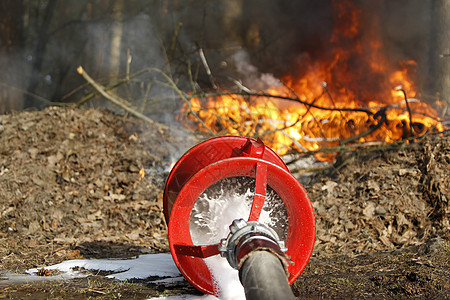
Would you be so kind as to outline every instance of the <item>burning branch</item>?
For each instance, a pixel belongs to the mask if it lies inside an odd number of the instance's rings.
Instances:
[[[426,133],[419,137],[412,137],[390,143],[380,142],[371,142],[333,147],[329,147],[314,151],[310,151],[303,153],[297,153],[298,156],[287,162],[286,163],[292,173],[302,174],[320,170],[323,170],[333,168],[337,170],[341,168],[348,163],[348,158],[338,164],[321,166],[312,168],[295,168],[294,164],[301,159],[310,156],[322,153],[349,153],[359,151],[366,154],[377,151],[395,151],[411,147],[416,147],[417,143],[410,143],[413,141],[420,142],[426,139],[426,137],[437,134],[432,132],[433,130],[426,131]]]
[[[228,134],[237,134],[255,137],[264,137],[265,141],[280,154],[300,152],[318,151],[314,153],[328,153],[320,150],[330,146],[345,145],[356,142],[363,143],[384,140],[385,144],[397,140],[417,137],[427,130],[435,127],[437,131],[442,132],[444,127],[437,118],[426,114],[428,106],[417,100],[415,106],[423,112],[416,111],[413,119],[413,110],[410,104],[411,99],[407,99],[406,108],[402,107],[402,103],[380,106],[358,107],[338,107],[327,90],[323,85],[322,93],[310,102],[297,96],[294,91],[288,92],[253,92],[215,93],[187,95],[183,101],[188,101],[184,111],[190,114],[197,113],[205,127],[217,133],[223,134],[223,129],[227,130]],[[287,100],[300,103],[304,108],[276,104],[269,99]],[[332,107],[326,107],[323,100],[319,101],[326,93],[330,98]],[[410,130],[413,125],[421,126],[413,135]],[[331,160],[333,156],[325,155],[322,159]],[[402,111],[408,111],[406,116]],[[319,138],[321,133],[323,138]]]
[[[316,97],[309,103],[310,105],[305,105],[306,110],[308,110],[304,113],[303,117],[306,117],[310,113],[313,118],[313,119],[319,128],[320,128],[322,137],[326,139],[326,136],[324,132],[323,128],[321,124],[316,118],[311,110],[311,105],[313,105],[314,105],[316,101],[322,97],[328,90],[326,88],[327,83],[323,81],[322,86],[323,86],[322,93],[317,97]],[[297,99],[301,99],[299,97],[294,90],[285,83],[283,81],[283,86],[289,90]]]
[[[379,122],[368,130],[356,135],[346,139],[341,139],[340,142],[341,146],[357,140],[370,134],[381,127],[386,121],[387,120],[386,111],[387,107],[383,109],[380,109],[375,115],[375,119],[378,115],[382,117],[381,118]]]
[[[246,96],[253,97],[268,98],[291,101],[299,103],[305,106],[310,108],[314,108],[325,111],[350,112],[361,112],[371,116],[379,115],[381,111],[385,111],[392,108],[399,109],[403,109],[398,105],[375,106],[364,108],[359,107],[351,108],[347,108],[327,107],[315,104],[316,100],[320,98],[323,94],[309,102],[308,101],[304,101],[296,97],[285,96],[281,95],[275,95],[263,92],[220,92],[216,93],[205,93],[200,95],[202,96],[196,94],[192,95],[186,95],[185,99],[188,100],[196,98],[202,98],[200,99],[211,98],[226,96]],[[432,119],[437,122],[441,121],[440,119],[428,114],[411,110],[411,114],[414,113],[419,114]]]
[[[322,84],[324,92],[328,95],[328,97],[332,103],[335,109],[337,107],[335,103],[331,94],[327,88],[327,84],[326,82],[322,82],[324,83]],[[342,118],[343,118],[347,123],[348,121],[345,116],[342,112],[343,111],[339,111]],[[360,137],[363,137],[377,129],[373,129],[372,131],[368,132],[368,133],[361,136]],[[353,134],[355,134],[353,127],[350,127],[352,131]],[[380,121],[379,126],[383,125],[382,124]],[[358,137],[354,139],[356,140],[360,138]],[[344,144],[346,143],[342,142],[340,143]]]
[[[404,97],[404,98],[408,112],[409,116],[409,121],[410,133],[413,138],[414,134],[412,118],[412,115],[411,110],[409,104],[408,98],[406,92],[401,85],[399,87],[398,85],[395,89],[400,91],[403,93]]]
[[[322,106],[315,104],[315,101],[317,98],[310,102],[302,100],[296,97],[285,96],[281,95],[276,95],[264,92],[255,92],[251,93],[245,92],[220,92],[216,93],[206,93],[202,95],[202,98],[211,98],[225,96],[249,96],[266,98],[270,98],[282,100],[286,100],[296,102],[304,105],[311,108],[314,108],[326,111],[356,112],[362,112],[368,115],[374,115],[373,108],[333,108]],[[200,97],[199,95],[193,95],[187,98],[191,99]],[[392,105],[388,107],[393,107]]]

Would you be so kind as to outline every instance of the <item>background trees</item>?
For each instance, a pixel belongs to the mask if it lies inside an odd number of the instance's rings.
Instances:
[[[73,1],[51,0],[5,0],[0,2],[0,113],[31,107],[41,108],[52,102],[68,102],[80,99],[84,82],[76,73],[76,67],[81,64],[95,78],[105,85],[125,76],[128,71],[132,73],[147,67],[163,68],[177,78],[187,77],[189,68],[199,85],[210,84],[198,56],[198,49],[203,49],[216,76],[226,78],[229,72],[223,68],[228,59],[237,49],[242,48],[248,52],[252,63],[261,70],[279,75],[289,71],[292,61],[303,53],[314,56],[326,49],[332,31],[330,18],[332,1],[324,1],[212,0],[153,0],[149,1],[129,0],[87,0]],[[443,0],[423,1],[417,0],[380,1],[372,5],[371,12],[383,17],[384,41],[394,56],[400,55],[417,61],[422,87],[426,93],[433,94],[440,92],[443,97],[448,97],[449,90],[448,23],[448,1]],[[137,99],[163,93],[154,86],[149,87],[149,78],[142,77],[120,91],[126,98]]]

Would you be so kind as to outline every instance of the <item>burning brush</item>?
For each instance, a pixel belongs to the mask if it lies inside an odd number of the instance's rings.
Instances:
[[[322,57],[315,60],[305,58],[298,63],[294,63],[290,74],[280,77],[280,81],[272,80],[269,88],[255,92],[239,82],[238,91],[224,91],[217,87],[217,80],[213,86],[215,93],[193,95],[183,107],[184,124],[192,129],[222,135],[226,134],[259,137],[280,155],[292,152],[304,152],[350,144],[379,142],[386,143],[418,137],[431,131],[440,132],[444,131],[444,127],[436,111],[429,105],[420,101],[420,95],[413,79],[417,63],[411,60],[401,61],[395,66],[387,59],[382,50],[383,43],[378,33],[376,24],[365,25],[363,34],[361,34],[363,19],[362,11],[351,1],[333,1],[334,20],[335,26],[329,42],[330,47]],[[325,159],[333,159],[333,157],[321,157]]]

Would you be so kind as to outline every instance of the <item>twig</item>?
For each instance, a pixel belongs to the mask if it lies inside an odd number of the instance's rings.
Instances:
[[[70,104],[58,102],[53,102],[38,95],[12,85],[2,82],[0,82],[0,85],[2,85],[8,88],[12,88],[13,89],[22,92],[22,93],[27,95],[38,100],[43,103],[47,105],[64,106],[69,106]]]
[[[78,86],[62,96],[60,100],[62,101],[60,102],[64,102],[64,100],[68,98],[78,92],[84,88],[89,84],[87,83],[85,83]],[[75,103],[74,104],[75,106]]]
[[[333,167],[332,164],[328,164],[330,165],[312,167],[306,168],[295,168],[290,169],[291,174],[292,173],[294,173],[297,175],[302,174],[315,172],[319,171],[323,171],[325,170]]]
[[[187,65],[187,71],[192,92],[195,93],[197,91],[196,86],[196,85],[193,79],[191,66],[191,62],[188,58]]]
[[[214,89],[217,89],[217,87],[216,85],[210,69],[203,51],[201,47],[199,50],[199,55],[201,59],[203,65],[210,80],[211,84]]]
[[[141,111],[144,111],[147,103],[148,96],[150,92],[152,85],[151,81],[147,86],[143,97],[141,103]]]
[[[127,56],[126,73],[126,80],[129,81],[130,79],[130,68],[132,60],[132,57],[131,52],[129,47],[127,50]]]
[[[312,156],[319,153],[328,153],[347,152],[354,151],[360,148],[362,148],[369,152],[381,150],[391,150],[400,149],[408,145],[412,146],[417,144],[408,144],[408,142],[415,139],[419,142],[424,139],[428,136],[436,134],[441,134],[443,132],[433,133],[433,127],[424,134],[419,137],[411,137],[403,140],[397,141],[391,143],[379,142],[370,142],[357,144],[347,145],[343,145],[332,147],[322,148],[318,150],[305,152],[301,153],[297,152],[294,154],[299,156],[286,163],[288,166],[296,162],[300,159],[307,157]]]
[[[251,90],[245,86],[240,82],[237,80],[230,77],[229,78],[232,82],[233,80],[233,82],[240,90],[245,92],[247,93],[251,93]]]
[[[100,294],[105,295],[108,293],[106,292],[90,288],[86,288],[88,289],[86,290],[91,292]]]
[[[192,109],[192,106],[190,102],[186,96],[178,87],[171,77],[169,76],[165,73],[160,70],[156,69],[151,69],[153,70],[160,73],[161,75],[165,77],[168,82],[171,86],[177,93],[184,102],[188,105],[190,113],[199,121],[199,123],[203,125],[209,132],[211,134],[214,136],[216,135],[200,118]]]
[[[123,104],[124,103],[122,102],[126,100],[121,99],[117,96],[113,96],[109,94],[106,92],[104,87],[97,83],[86,73],[82,67],[82,66],[77,67],[77,72],[93,87],[104,97],[111,102],[120,107],[126,111],[139,118],[151,124],[155,124],[156,122],[139,112],[128,106]],[[162,127],[162,128],[167,129],[167,127],[161,124],[158,125]]]
[[[183,25],[183,23],[179,21],[173,35],[170,50],[169,48],[168,60],[169,62],[173,60],[173,58],[177,42],[179,33]]]
[[[103,87],[103,90],[106,91],[112,90],[118,86],[127,82],[133,78],[143,74],[150,71],[149,69],[144,69],[128,76],[128,78],[122,79],[111,85],[107,87]],[[76,103],[75,107],[79,107],[87,101],[100,94],[101,93],[97,91],[92,93],[91,93],[82,98],[78,103]]]

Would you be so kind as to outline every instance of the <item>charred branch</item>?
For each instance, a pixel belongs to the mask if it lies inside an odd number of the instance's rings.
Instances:
[[[398,86],[396,89],[401,91],[403,93],[409,117],[409,130],[412,137],[414,136],[414,132],[412,118],[412,113],[410,108],[408,99],[406,91],[404,90],[402,86]]]

